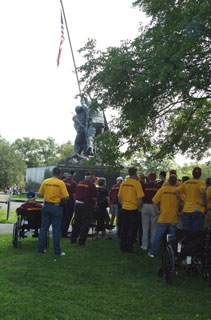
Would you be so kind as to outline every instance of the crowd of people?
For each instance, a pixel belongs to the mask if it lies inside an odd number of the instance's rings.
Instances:
[[[176,170],[171,170],[167,181],[165,171],[161,171],[158,180],[155,172],[151,172],[146,176],[138,173],[137,167],[128,168],[128,177],[117,177],[116,181],[110,190],[106,190],[106,179],[102,177],[95,177],[94,171],[87,171],[83,180],[78,183],[74,180],[75,171],[68,171],[61,180],[61,170],[56,167],[53,171],[53,177],[44,180],[38,193],[45,200],[41,209],[42,215],[42,222],[39,237],[37,253],[42,255],[45,251],[46,234],[52,224],[54,255],[59,256],[65,255],[60,246],[60,237],[69,238],[72,245],[77,243],[81,246],[85,246],[91,224],[95,226],[95,239],[111,239],[109,230],[115,229],[117,236],[120,240],[120,250],[123,252],[134,253],[134,243],[138,240],[142,250],[147,251],[150,258],[154,258],[158,253],[161,241],[165,233],[175,236],[176,227],[186,230],[202,230],[211,223],[211,178],[207,178],[206,183],[200,179],[202,173],[199,167],[193,168],[192,177],[177,178]],[[29,192],[29,200],[17,210],[18,214],[25,207],[37,208],[34,192]],[[68,232],[70,224],[72,224],[72,233]],[[38,236],[37,231],[34,236]]]

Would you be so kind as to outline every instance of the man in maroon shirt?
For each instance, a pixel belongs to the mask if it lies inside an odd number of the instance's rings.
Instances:
[[[69,198],[68,201],[67,199],[63,208],[63,213],[61,229],[61,234],[63,238],[68,238],[68,231],[69,227],[73,214],[74,210],[75,198],[75,192],[77,185],[77,184],[73,179],[75,175],[75,171],[68,171],[65,178],[63,179],[62,179],[66,186],[67,190],[69,194]]]
[[[26,202],[16,209],[16,213],[19,215],[27,215],[28,220],[35,226],[35,230],[33,235],[31,236],[36,237],[38,237],[38,229],[40,228],[41,220],[41,212],[42,204],[38,202],[35,201],[35,192],[31,191],[30,190],[27,194],[27,196],[28,200]]]
[[[75,215],[74,219],[71,240],[72,245],[77,242],[77,238],[79,237],[78,245],[82,245],[86,245],[85,244],[93,215],[93,211],[96,205],[97,197],[97,190],[94,184],[94,179],[95,175],[93,171],[88,171],[85,175],[85,179],[79,182],[76,188],[75,197]]]
[[[152,199],[160,187],[156,182],[155,184],[156,178],[156,174],[155,172],[151,172],[148,177],[149,183],[147,183],[143,184],[143,189],[144,193],[142,213],[142,244],[141,248],[144,250],[147,250],[148,244],[148,237],[149,229],[150,227],[151,239],[151,244],[153,239],[155,231],[157,220],[157,215],[154,209]]]
[[[110,225],[113,225],[114,219],[116,215],[116,225],[118,225],[118,214],[119,210],[118,195],[119,189],[121,184],[123,180],[123,178],[121,177],[119,177],[116,179],[117,183],[113,185],[109,192],[109,195],[111,203],[111,213],[112,217],[111,218]]]

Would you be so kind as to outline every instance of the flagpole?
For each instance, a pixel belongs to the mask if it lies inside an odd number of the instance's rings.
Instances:
[[[74,65],[75,71],[76,76],[79,90],[80,96],[81,94],[80,82],[79,81],[77,69],[74,56],[73,50],[70,38],[69,31],[66,19],[64,8],[62,0],[60,0],[61,5],[64,18],[67,32],[69,43],[71,51],[73,61]]]

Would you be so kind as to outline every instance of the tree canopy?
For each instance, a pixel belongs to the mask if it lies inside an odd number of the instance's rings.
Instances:
[[[113,153],[109,153],[110,157],[107,161],[116,161],[123,156],[129,157],[138,151],[160,150],[153,156],[158,159],[162,159],[166,155],[172,156],[179,152],[198,160],[206,156],[211,146],[211,140],[210,129],[211,125],[210,80],[210,45],[211,13],[210,0],[137,0],[133,4],[152,18],[148,26],[140,28],[140,35],[131,41],[124,41],[120,47],[111,47],[104,51],[97,50],[95,41],[90,39],[80,51],[86,59],[86,63],[78,69],[82,74],[81,81],[84,85],[84,95],[88,94],[99,101],[101,108],[111,107],[116,113],[111,123],[112,132],[106,133],[106,137],[101,136],[105,150],[111,139],[116,141],[116,147]],[[126,151],[120,154],[115,150],[125,143],[128,147]],[[106,155],[102,153],[102,159]]]
[[[43,166],[58,165],[59,161],[68,157],[69,156],[73,155],[73,145],[69,140],[66,144],[58,145],[53,138],[49,137],[45,140],[25,137],[21,139],[16,139],[16,141],[12,144],[17,153],[22,156],[23,160],[24,160],[27,167],[36,167]]]
[[[25,179],[25,172],[26,168],[25,164],[22,159],[22,156],[17,154],[14,148],[5,140],[0,137],[0,169],[1,167],[0,174],[0,189],[2,190],[6,186],[15,184],[19,184],[24,187]]]

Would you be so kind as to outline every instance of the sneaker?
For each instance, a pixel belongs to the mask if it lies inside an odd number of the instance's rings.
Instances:
[[[155,255],[148,253],[148,255],[150,258],[154,258],[155,256]]]
[[[65,252],[61,252],[59,255],[55,255],[58,257],[61,256],[65,256],[66,255]]]
[[[141,248],[142,250],[146,251],[147,250],[147,246],[142,245]]]

